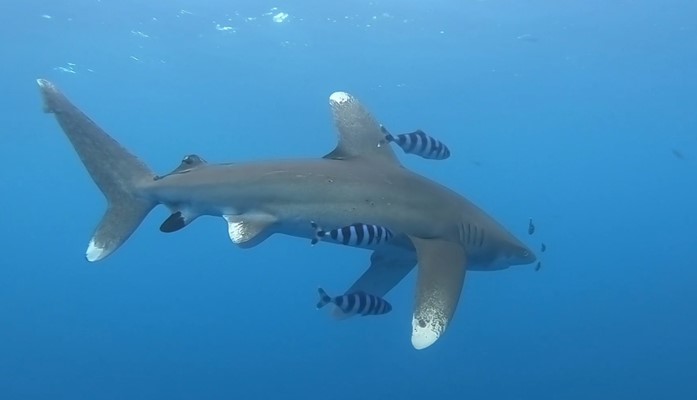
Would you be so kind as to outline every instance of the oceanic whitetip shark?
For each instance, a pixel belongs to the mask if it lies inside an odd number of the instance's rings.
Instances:
[[[310,240],[316,237],[311,221],[326,229],[334,229],[357,223],[366,223],[387,228],[395,234],[390,243],[373,250],[370,267],[345,293],[361,291],[382,297],[395,286],[418,264],[411,342],[416,349],[426,348],[439,339],[449,325],[459,300],[466,270],[495,270],[536,261],[534,253],[477,206],[451,190],[402,166],[390,146],[378,145],[385,138],[380,124],[356,98],[345,92],[334,92],[329,99],[333,119],[338,131],[338,145],[324,157],[309,159],[271,160],[246,163],[211,164],[195,156],[186,157],[180,167],[168,175],[158,176],[99,127],[47,80],[38,79],[45,112],[53,113],[93,180],[106,197],[109,206],[87,247],[86,258],[92,262],[102,260],[121,246],[156,205],[163,204],[173,212],[160,230],[177,231],[202,215],[220,216],[227,221],[229,235],[233,243],[244,248],[254,247],[276,232]]]

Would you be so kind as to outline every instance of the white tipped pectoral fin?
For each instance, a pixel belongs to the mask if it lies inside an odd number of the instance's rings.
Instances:
[[[382,246],[375,250],[371,256],[371,263],[367,270],[361,276],[344,294],[362,291],[381,297],[383,297],[408,275],[417,263],[416,254],[412,248],[391,246]],[[352,316],[344,314],[337,306],[331,314],[338,319],[344,319]],[[404,245],[408,246],[409,239],[403,235],[399,235],[392,239],[391,243],[396,244],[404,240]]]
[[[276,222],[276,218],[270,215],[261,213],[248,213],[239,215],[224,215],[223,217],[228,223],[228,231],[231,241],[235,244],[243,248],[248,248],[253,247],[262,242],[274,233],[272,227]]]
[[[371,264],[364,274],[348,289],[347,293],[361,291],[381,297],[385,296],[392,289],[413,269],[416,264],[416,256],[413,251],[401,250],[398,252],[403,253],[402,257],[395,256],[389,257],[394,254],[386,254],[378,248],[371,257]]]
[[[412,324],[413,329],[411,341],[415,349],[426,349],[441,337],[451,320],[457,306],[464,281],[466,266],[466,258],[464,249],[460,244],[434,239],[421,239],[411,237],[412,241],[417,250],[418,264],[418,271],[415,303]]]

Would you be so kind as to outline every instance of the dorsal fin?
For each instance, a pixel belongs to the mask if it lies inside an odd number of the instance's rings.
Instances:
[[[171,174],[178,173],[182,173],[187,172],[193,169],[202,165],[207,164],[205,160],[199,156],[195,154],[189,154],[183,158],[180,164]]]
[[[178,167],[168,174],[161,176],[154,177],[156,180],[161,179],[168,176],[176,174],[181,174],[189,172],[194,169],[207,164],[205,160],[199,156],[195,154],[191,154],[184,157]]]
[[[335,125],[338,131],[338,143],[335,149],[323,158],[340,160],[349,159],[359,159],[369,161],[376,161],[400,165],[398,160],[391,148],[381,143],[384,139],[381,126],[370,113],[356,98],[345,92],[336,92],[331,94],[329,100]]]

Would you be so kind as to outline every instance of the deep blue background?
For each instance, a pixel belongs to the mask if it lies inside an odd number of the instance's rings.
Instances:
[[[0,399],[270,399],[486,398],[490,399],[697,398],[697,233],[697,3],[688,0],[586,1],[276,1],[213,1],[30,0],[5,4],[0,20],[2,66],[0,239]],[[87,242],[106,205],[52,117],[43,114],[34,78],[47,77],[117,139],[162,174],[177,166],[182,156],[194,152],[213,162],[324,155],[336,142],[326,100],[332,91],[345,90],[359,97],[393,132],[421,128],[448,143],[454,155],[443,163],[403,156],[406,165],[468,196],[536,249],[542,240],[548,245],[539,273],[530,265],[493,273],[469,273],[456,317],[446,335],[434,347],[416,352],[409,343],[414,274],[387,296],[396,309],[386,316],[337,322],[315,308],[317,286],[340,292],[365,270],[369,252],[329,245],[312,247],[304,240],[278,236],[249,251],[231,246],[222,219],[203,218],[177,234],[163,235],[157,229],[168,211],[158,207],[120,250],[102,263],[90,264],[83,258]],[[534,237],[525,233],[529,216],[538,224]],[[290,14],[282,24],[274,22],[268,12]],[[216,31],[216,23],[235,30]]]

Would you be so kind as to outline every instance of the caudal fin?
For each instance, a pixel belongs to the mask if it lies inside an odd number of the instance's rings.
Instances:
[[[332,302],[332,298],[321,288],[318,288],[318,293],[320,298],[319,301],[316,306],[319,309]]]
[[[140,183],[152,180],[155,176],[147,166],[113,139],[67,99],[51,82],[43,79],[37,80],[43,98],[44,112],[53,113],[93,180],[106,197],[108,204],[107,211],[96,229],[87,249],[86,258],[92,262],[105,258],[123,244],[157,203],[149,199],[139,196],[137,188]]]

